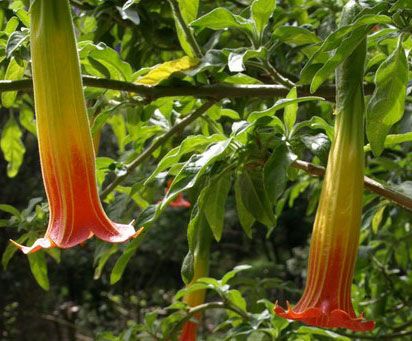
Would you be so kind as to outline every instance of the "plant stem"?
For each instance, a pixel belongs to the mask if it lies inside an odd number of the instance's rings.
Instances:
[[[131,93],[135,93],[150,100],[152,100],[163,97],[192,96],[199,98],[213,98],[218,100],[223,98],[244,97],[283,97],[287,95],[289,91],[288,87],[282,85],[264,84],[219,84],[195,86],[150,86],[115,80],[83,76],[83,85],[91,87],[123,91]],[[4,80],[0,81],[0,92],[15,91],[31,92],[33,87],[31,79],[12,81]],[[335,86],[325,86],[320,88],[314,95],[319,96],[331,101],[335,99]],[[299,96],[311,95],[308,87],[298,87]],[[365,88],[365,94],[371,94],[374,88],[373,85],[367,85]]]
[[[390,200],[400,206],[411,211],[412,211],[412,198],[409,197],[401,193],[385,187],[378,182],[370,178],[365,176],[364,179],[364,184],[367,189],[373,192]],[[302,170],[312,175],[317,176],[323,176],[325,173],[325,168],[320,166],[315,165],[301,160],[296,160],[292,165],[292,167]]]
[[[190,115],[186,117],[173,127],[162,135],[155,139],[148,148],[144,150],[141,154],[130,163],[126,167],[124,174],[118,176],[102,191],[100,196],[102,200],[106,198],[114,189],[126,179],[131,172],[135,169],[148,158],[149,158],[154,151],[161,146],[172,136],[179,131],[183,129],[202,115],[212,106],[217,102],[214,100],[209,100],[196,110]]]

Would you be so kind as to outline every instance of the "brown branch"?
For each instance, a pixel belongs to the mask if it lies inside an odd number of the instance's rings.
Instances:
[[[282,85],[256,84],[219,84],[195,86],[150,86],[115,80],[98,78],[87,76],[83,76],[83,85],[91,87],[109,89],[134,93],[152,100],[157,98],[164,97],[191,96],[199,98],[211,98],[218,99],[240,97],[284,97],[289,93],[289,88]],[[10,81],[6,80],[0,81],[0,92],[15,91],[22,91],[27,92],[32,91],[32,79],[25,79],[23,80]],[[335,99],[335,86],[325,86],[320,88],[314,95],[319,96],[331,101]],[[309,88],[305,86],[298,88],[299,95],[302,96],[310,95]],[[370,95],[373,91],[373,85],[365,85],[365,93]]]
[[[401,193],[385,187],[378,182],[370,178],[365,176],[364,181],[365,188],[373,192],[390,200],[400,206],[411,211],[412,211],[412,198],[409,197]],[[291,165],[295,168],[303,170],[308,173],[315,176],[323,176],[325,173],[325,168],[320,166],[315,165],[301,160],[297,160]]]

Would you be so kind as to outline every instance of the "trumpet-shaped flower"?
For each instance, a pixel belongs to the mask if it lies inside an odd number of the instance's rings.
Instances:
[[[293,308],[288,305],[286,310],[276,304],[275,310],[276,314],[287,319],[297,320],[310,325],[331,328],[346,328],[356,331],[366,331],[374,328],[374,322],[364,320],[362,313],[358,318],[354,311],[351,300],[351,286],[358,249],[362,208],[364,163],[363,142],[364,99],[362,86],[365,51],[365,44],[363,40],[354,52],[337,71],[337,97],[335,135],[329,155],[328,163],[314,225],[310,248],[306,285],[302,298]]]
[[[42,173],[50,210],[49,224],[44,238],[38,239],[31,247],[17,246],[25,253],[35,252],[40,249],[53,247],[68,248],[80,244],[94,235],[103,240],[110,242],[122,242],[137,235],[132,224],[125,225],[113,223],[104,212],[98,195],[95,172],[95,155],[82,86],[79,62],[69,4],[68,0],[35,0],[31,7],[31,46],[34,93],[39,145]]]

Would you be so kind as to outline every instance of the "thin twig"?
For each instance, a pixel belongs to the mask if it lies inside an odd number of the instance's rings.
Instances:
[[[149,158],[154,151],[161,146],[172,136],[183,129],[202,115],[212,106],[217,102],[214,100],[209,100],[196,110],[190,115],[186,117],[173,127],[162,135],[153,141],[150,146],[146,149],[136,158],[125,167],[126,169],[122,175],[118,176],[102,191],[101,195],[101,199],[105,199],[114,189],[126,179],[131,172],[135,169],[143,162],[148,158]]]
[[[409,197],[401,193],[385,187],[378,182],[370,178],[365,176],[364,181],[365,188],[371,191],[390,200],[400,206],[411,211],[412,211],[412,198]],[[312,175],[319,176],[323,176],[325,173],[325,168],[320,166],[315,165],[301,160],[297,160],[291,165],[295,168],[301,169],[308,173]]]

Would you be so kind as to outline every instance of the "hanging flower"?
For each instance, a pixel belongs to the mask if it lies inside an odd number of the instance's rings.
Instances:
[[[136,233],[132,224],[125,225],[113,223],[104,212],[98,196],[95,173],[95,154],[86,110],[77,51],[69,4],[68,0],[35,0],[31,7],[31,47],[35,105],[37,120],[38,138],[42,173],[50,210],[49,224],[44,238],[38,239],[30,248],[16,244],[24,253],[34,252],[40,249],[53,247],[68,248],[80,244],[94,235],[107,242],[123,242],[138,235],[140,230]]]
[[[363,68],[366,51],[366,44],[364,40],[337,71],[337,97],[335,131],[335,136],[329,156],[326,172],[314,225],[310,248],[306,285],[302,298],[293,308],[288,305],[286,310],[276,304],[275,309],[276,314],[282,317],[303,322],[310,325],[328,328],[346,328],[356,331],[367,331],[374,328],[374,322],[364,320],[362,313],[358,318],[354,311],[351,300],[351,286],[358,249],[362,208],[364,163],[363,142],[364,99],[362,86],[363,76]]]

